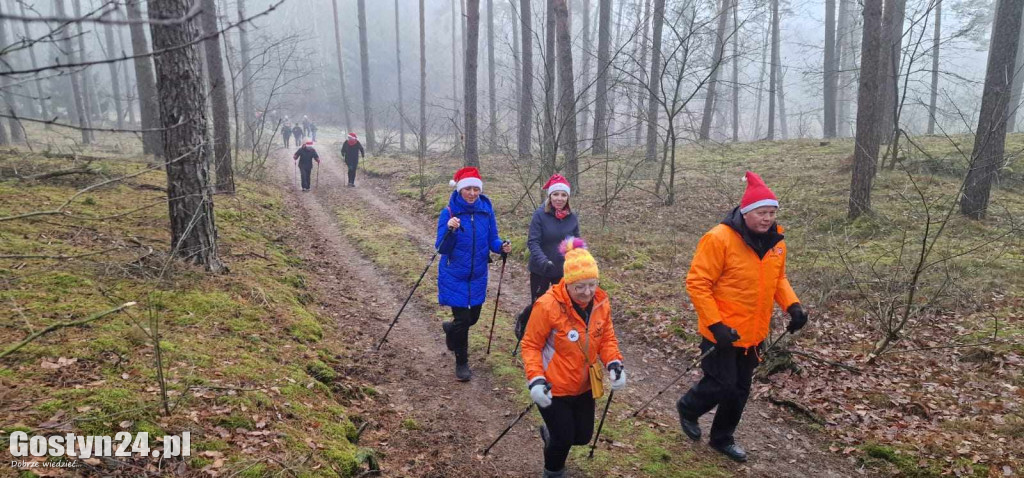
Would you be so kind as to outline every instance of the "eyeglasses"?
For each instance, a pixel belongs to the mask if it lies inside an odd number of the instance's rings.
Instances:
[[[600,284],[596,281],[591,282],[580,282],[568,285],[571,290],[576,293],[580,293],[596,291],[599,285]]]

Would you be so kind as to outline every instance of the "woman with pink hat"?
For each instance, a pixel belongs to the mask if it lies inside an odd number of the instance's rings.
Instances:
[[[456,362],[456,376],[459,381],[469,381],[472,375],[468,362],[468,329],[477,322],[486,296],[490,253],[507,254],[511,249],[510,244],[500,238],[493,208],[489,199],[482,194],[483,182],[476,167],[465,167],[456,172],[450,184],[454,189],[450,196],[448,204],[440,213],[437,225],[437,233],[435,246],[441,255],[438,272],[438,298],[440,305],[451,307],[454,320],[442,324],[446,339],[446,347],[454,353]]]

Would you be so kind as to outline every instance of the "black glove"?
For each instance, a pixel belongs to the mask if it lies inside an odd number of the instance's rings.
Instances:
[[[727,326],[721,322],[710,325],[709,329],[713,335],[717,346],[723,347],[732,345],[732,343],[740,339],[738,332],[734,329]]]
[[[623,366],[622,366],[621,362],[615,362],[607,366],[607,370],[611,373],[612,380],[617,380],[621,374],[623,370]]]
[[[788,308],[787,311],[791,318],[786,328],[789,333],[794,333],[802,328],[806,325],[808,318],[807,314],[799,303],[795,303]]]

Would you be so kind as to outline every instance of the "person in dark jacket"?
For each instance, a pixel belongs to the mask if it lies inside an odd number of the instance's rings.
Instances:
[[[287,123],[283,123],[281,128],[281,132],[283,139],[285,148],[289,146],[292,129]],[[298,138],[296,138],[296,142],[298,145]]]
[[[310,187],[310,178],[314,159],[319,166],[320,160],[317,151],[314,149],[312,141],[307,141],[304,145],[297,150],[293,156],[293,159],[297,164],[301,172],[301,185],[303,191],[309,191]]]
[[[348,168],[348,187],[355,187],[355,177],[360,155],[365,156],[365,150],[360,142],[358,141],[356,133],[349,133],[347,141],[342,146],[341,153]]]
[[[304,136],[308,137],[311,136],[311,122],[308,117],[309,116],[304,115],[302,120],[302,124]]]
[[[311,138],[314,142],[314,144],[317,140],[317,126],[314,121],[313,123],[311,120],[310,125],[310,134]]]
[[[478,321],[487,290],[489,253],[507,254],[511,249],[510,244],[500,238],[493,208],[489,199],[482,194],[483,184],[477,168],[467,167],[459,170],[450,183],[454,188],[447,207],[440,211],[435,246],[441,255],[438,272],[438,298],[440,305],[452,307],[454,320],[442,324],[447,348],[454,353],[456,361],[456,376],[459,381],[469,381],[472,375],[468,362],[468,329]]]
[[[299,141],[303,141],[305,137],[304,136],[303,129],[299,123],[296,123],[293,127],[292,134],[295,139],[295,145],[303,144]]]

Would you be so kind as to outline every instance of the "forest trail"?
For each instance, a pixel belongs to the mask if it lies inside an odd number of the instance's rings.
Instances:
[[[354,201],[364,202],[386,222],[403,227],[424,252],[421,257],[408,257],[419,268],[429,260],[434,241],[434,223],[408,210],[389,193],[385,180],[358,173],[356,189],[347,187],[346,170],[333,144],[323,140],[317,149],[322,159],[319,187],[310,192],[301,193],[291,171],[291,150],[278,149],[275,172],[280,183],[290,185],[289,205],[296,223],[296,246],[306,261],[325,313],[337,319],[342,332],[351,338],[359,360],[353,370],[384,393],[376,408],[359,411],[375,424],[364,434],[361,443],[381,451],[384,476],[536,476],[542,468],[541,444],[535,428],[525,420],[511,431],[486,459],[478,454],[505,428],[522,408],[504,383],[498,383],[478,357],[470,356],[475,378],[466,385],[453,380],[453,358],[446,350],[438,321],[433,318],[439,306],[413,297],[381,352],[373,350],[408,293],[408,287],[377,267],[342,236],[334,210]],[[694,453],[713,456],[721,468],[742,476],[789,477],[835,477],[875,475],[851,459],[829,452],[826,437],[787,413],[751,397],[736,437],[749,451],[751,460],[742,465],[732,463],[709,448],[705,439],[696,444],[681,436],[673,403],[700,375],[696,369],[645,410],[639,423],[673,437],[677,445]],[[674,363],[662,351],[641,345],[613,305],[617,331],[628,374],[627,388],[617,394],[607,420],[625,421],[634,409],[673,380],[690,362]],[[499,311],[514,317],[528,302],[528,272],[522,263],[507,262]],[[495,261],[484,315],[470,334],[487,334],[500,265]],[[714,416],[713,411],[700,420],[706,435]],[[424,282],[436,280],[436,261],[425,276]],[[411,417],[420,428],[402,426]],[[507,354],[506,344],[497,343],[497,351]],[[533,412],[533,423],[539,423],[539,415]]]

